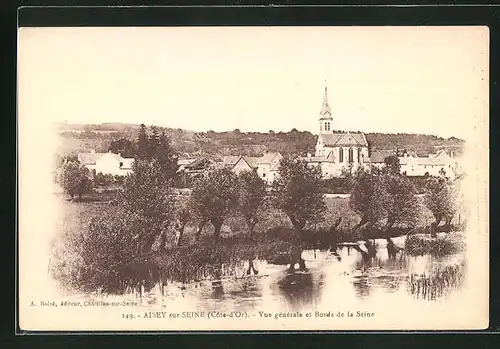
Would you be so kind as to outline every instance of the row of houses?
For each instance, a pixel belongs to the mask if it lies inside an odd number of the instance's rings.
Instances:
[[[453,179],[461,172],[459,157],[456,157],[453,151],[439,150],[438,152],[429,154],[425,157],[420,157],[414,152],[404,150],[399,155],[397,150],[395,151],[376,151],[371,154],[370,161],[370,167],[380,168],[384,166],[385,160],[388,156],[397,156],[401,166],[401,173],[410,176],[444,176]]]
[[[185,158],[178,159],[179,172],[183,172],[190,175],[194,175],[202,173],[212,168],[230,167],[237,173],[244,171],[256,171],[262,179],[270,183],[277,177],[280,160],[284,157],[280,153],[274,152],[268,152],[260,157],[238,156],[226,156],[219,160],[213,160],[205,157]],[[118,154],[110,153],[98,153],[91,151],[91,152],[78,154],[78,161],[93,173],[109,174],[115,176],[125,176],[132,172],[133,158],[125,158]]]
[[[333,149],[325,157],[309,155],[301,158],[311,166],[319,166],[322,170],[323,178],[339,177],[342,171],[356,171],[360,166],[369,171],[372,168],[382,168],[388,156],[397,156],[401,166],[401,173],[410,176],[444,176],[454,179],[459,171],[459,159],[451,152],[441,150],[426,157],[419,157],[413,152],[405,151],[401,154],[396,151],[375,151],[367,158],[363,158],[360,163],[355,161],[360,154],[350,148],[340,151],[348,154],[346,160],[335,156]],[[189,175],[195,175],[203,173],[213,168],[229,167],[237,174],[243,171],[255,171],[266,183],[271,183],[278,177],[279,165],[283,155],[278,152],[268,152],[259,157],[243,156],[226,156],[215,160],[204,157],[182,158],[178,160],[179,172],[183,172]],[[126,176],[132,171],[133,158],[124,158],[118,154],[89,152],[77,154],[79,162],[93,172],[106,174]]]

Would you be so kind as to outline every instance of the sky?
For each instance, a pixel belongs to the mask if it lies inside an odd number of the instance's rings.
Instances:
[[[488,116],[489,34],[487,27],[193,27],[101,27],[80,28],[20,28],[18,37],[19,111],[20,120],[66,121],[70,123],[97,123],[106,122],[141,123],[200,131],[226,131],[238,128],[243,132],[258,131],[288,131],[294,128],[318,133],[318,119],[326,83],[333,116],[333,129],[370,132],[435,134],[439,136],[467,138],[469,130]]]

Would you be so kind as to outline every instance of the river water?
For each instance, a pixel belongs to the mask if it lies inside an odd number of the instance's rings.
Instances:
[[[464,283],[466,271],[465,257],[461,255],[454,255],[443,257],[435,257],[428,255],[413,257],[400,252],[397,257],[392,259],[388,257],[385,240],[377,240],[377,256],[368,261],[364,261],[360,253],[352,248],[344,247],[339,249],[340,260],[327,251],[306,250],[303,254],[308,270],[304,272],[289,273],[286,266],[271,265],[262,260],[253,262],[259,275],[245,276],[246,265],[236,272],[237,277],[223,280],[221,287],[213,287],[210,281],[194,283],[184,286],[174,284],[167,286],[165,296],[161,297],[159,292],[148,293],[142,301],[143,307],[156,307],[160,305],[165,308],[169,308],[171,302],[177,302],[181,299],[197,311],[233,311],[250,312],[256,309],[285,312],[310,311],[318,308],[326,312],[341,307],[352,306],[361,309],[378,309],[389,301],[392,306],[405,305],[411,303],[415,306],[432,302],[442,302],[459,292]]]
[[[32,316],[46,317],[50,315],[52,320],[58,319],[57,323],[42,323],[40,328],[58,329],[159,330],[253,329],[268,330],[394,329],[450,329],[468,325],[470,321],[464,315],[464,309],[469,309],[475,294],[466,291],[465,283],[469,265],[465,255],[459,254],[439,258],[428,255],[415,257],[406,255],[402,252],[392,259],[388,257],[385,240],[377,240],[377,256],[365,262],[360,253],[353,248],[339,247],[339,258],[326,251],[305,250],[302,256],[306,262],[307,271],[291,273],[287,271],[287,266],[271,265],[263,261],[253,261],[259,275],[247,276],[245,272],[248,264],[242,265],[233,277],[223,279],[221,287],[214,287],[210,280],[183,285],[172,283],[166,286],[163,295],[157,287],[140,297],[134,294],[119,295],[66,293],[57,298],[41,298],[58,302],[66,300],[79,302],[79,306],[35,307],[30,308]],[[235,314],[245,318],[208,319],[207,314],[217,312]],[[126,306],[100,306],[100,301],[121,303],[126,302]],[[152,312],[165,314],[159,319],[146,319]],[[298,321],[294,316],[307,316],[316,321]],[[190,312],[203,319],[191,318],[183,312]],[[404,245],[404,240],[396,238],[396,245]],[[269,318],[263,317],[262,312],[268,313]],[[176,314],[178,318],[170,318]]]

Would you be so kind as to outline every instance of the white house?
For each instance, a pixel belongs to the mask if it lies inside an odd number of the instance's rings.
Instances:
[[[362,133],[347,132],[337,133],[332,132],[333,126],[333,117],[328,102],[328,97],[327,89],[326,85],[323,102],[319,117],[319,134],[315,149],[315,155],[302,158],[312,166],[320,166],[325,178],[340,176],[343,170],[355,171],[359,168],[369,169],[370,163],[368,153],[368,144],[365,135]]]
[[[440,150],[435,154],[429,154],[428,157],[418,157],[414,155],[405,153],[403,157],[399,157],[401,168],[401,172],[409,176],[422,176],[426,175],[437,176],[445,176],[454,179],[455,177],[458,164],[456,159],[453,155],[453,153],[449,154],[444,150]]]
[[[376,151],[371,154],[371,167],[381,168],[383,167],[385,158],[391,155],[399,155],[398,157],[401,167],[401,173],[402,173],[408,176],[423,176],[427,175],[436,176],[445,176],[454,179],[458,168],[458,161],[453,152],[447,153],[445,150],[441,150],[434,154],[430,154],[426,157],[419,157],[413,152],[404,151],[401,155],[394,151]]]
[[[100,173],[105,174],[125,176],[132,172],[132,166],[134,159],[132,158],[124,158],[120,155],[109,152],[107,153],[95,153],[95,151],[91,151],[90,153],[78,153],[78,160],[81,164],[87,168],[92,171],[95,170],[95,173]]]
[[[257,172],[262,179],[269,183],[271,183],[278,178],[278,173],[280,162],[283,157],[280,153],[276,152],[268,152],[261,157],[257,162]]]

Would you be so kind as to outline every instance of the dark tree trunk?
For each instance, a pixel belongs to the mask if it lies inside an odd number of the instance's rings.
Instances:
[[[219,240],[220,236],[221,228],[222,228],[223,220],[220,218],[213,218],[215,219],[211,219],[211,222],[214,227],[214,237],[216,241]]]
[[[249,275],[253,272],[254,275],[256,275],[258,274],[258,270],[254,267],[253,260],[251,259],[249,259],[249,266],[246,272],[247,275]]]
[[[445,228],[446,226],[445,231],[447,232],[451,231],[451,222],[453,218],[453,216],[449,216],[451,217],[447,217],[445,221]]]
[[[195,235],[196,242],[197,241],[200,239],[201,235],[201,233],[206,224],[206,221],[201,221],[198,225],[198,229]]]
[[[253,237],[254,231],[255,226],[257,222],[257,219],[255,219],[247,218],[246,221],[248,229],[248,235],[251,237]]]
[[[364,216],[361,221],[352,228],[353,233],[354,232],[361,228],[361,227],[369,222],[368,218],[365,216]]]
[[[299,264],[299,270],[303,271],[307,270],[305,263],[305,260],[304,259],[300,258],[298,262]]]
[[[159,251],[161,252],[165,252],[166,250],[166,241],[167,235],[165,230],[163,230],[160,237],[160,242]]]
[[[156,238],[156,234],[154,233],[150,233],[143,238],[140,245],[140,253],[147,253],[151,252],[153,244],[154,244]]]
[[[436,220],[436,221],[431,224],[431,237],[435,238],[437,237],[438,227],[442,220],[442,216],[439,215],[435,216]]]
[[[178,231],[179,233],[176,244],[177,247],[181,246],[183,235],[185,227],[185,225],[181,225],[181,226]]]

